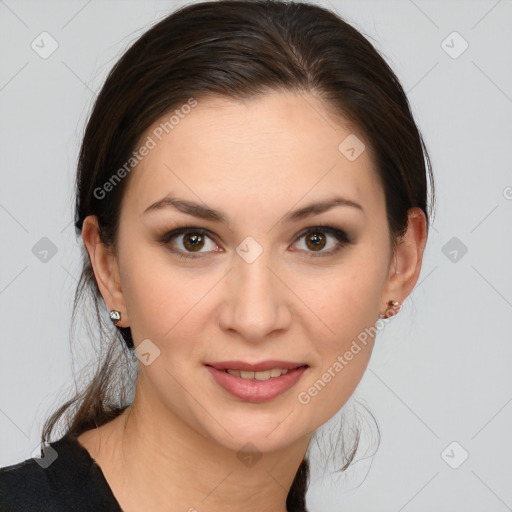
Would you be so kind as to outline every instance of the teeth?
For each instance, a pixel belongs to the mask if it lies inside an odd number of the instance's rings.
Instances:
[[[288,373],[289,369],[281,369],[278,368],[264,371],[256,371],[258,372],[240,370],[228,369],[227,372],[232,375],[240,377],[244,379],[250,380],[254,380],[265,381],[271,378],[275,378]]]

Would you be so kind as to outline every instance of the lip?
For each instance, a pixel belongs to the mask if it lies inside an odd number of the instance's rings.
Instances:
[[[259,365],[250,365],[245,362],[245,368],[240,366],[240,362],[237,362],[238,366],[231,366],[232,361],[227,368],[219,369],[209,365],[205,366],[212,375],[215,381],[226,391],[235,397],[251,403],[259,403],[271,400],[291,389],[302,377],[308,366],[297,367],[292,365],[287,374],[264,381],[259,381],[255,379],[246,379],[227,373],[224,369],[238,369],[250,371],[265,371],[263,370],[253,370],[252,368],[267,365],[264,369],[279,368],[283,368],[285,366],[275,365],[276,362],[266,362]],[[267,363],[273,363],[270,367]]]
[[[205,365],[212,367],[218,370],[226,370],[228,369],[250,371],[263,371],[275,368],[286,369],[291,370],[303,366],[309,366],[303,362],[294,362],[278,360],[267,360],[262,362],[253,364],[241,361],[206,362]]]

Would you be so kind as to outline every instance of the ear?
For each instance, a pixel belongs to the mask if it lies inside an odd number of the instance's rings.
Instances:
[[[111,248],[108,248],[101,240],[99,234],[99,229],[96,216],[90,215],[84,219],[82,231],[82,238],[89,254],[90,259],[98,286],[108,310],[114,309],[121,312],[121,319],[116,326],[125,327],[129,326],[129,322],[128,315],[119,277],[119,270],[117,260]]]
[[[420,208],[415,207],[408,210],[408,227],[406,232],[400,240],[391,261],[388,279],[383,294],[381,308],[382,311],[390,312],[388,301],[392,300],[402,303],[413,289],[417,282],[421,269],[422,262],[427,236],[427,223],[425,214]]]

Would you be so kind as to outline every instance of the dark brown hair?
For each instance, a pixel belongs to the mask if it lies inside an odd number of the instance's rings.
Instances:
[[[131,157],[146,130],[157,120],[193,98],[200,100],[210,95],[239,99],[251,98],[272,91],[308,92],[316,95],[336,118],[350,123],[364,139],[371,152],[376,170],[385,194],[390,237],[394,247],[407,228],[409,208],[420,207],[428,218],[433,205],[434,184],[429,156],[420,133],[414,121],[407,98],[396,76],[382,57],[363,35],[333,12],[314,4],[281,0],[222,0],[195,3],[178,9],[148,30],[129,48],[114,66],[98,96],[86,127],[78,161],[75,224],[79,236],[84,218],[89,215],[97,216],[102,242],[115,250],[121,204],[128,178],[120,180],[110,189],[106,200],[97,193]],[[100,359],[96,373],[87,387],[59,408],[46,422],[41,439],[47,442],[61,417],[67,419],[65,433],[78,434],[112,420],[129,405],[129,389],[135,378],[128,370],[133,359],[133,343],[130,328],[112,327],[104,320],[106,309],[96,281],[88,254],[82,244],[83,269],[76,291],[73,312],[73,325],[78,305],[88,291],[94,304],[100,338],[109,338],[105,357]],[[309,474],[308,461],[305,457],[298,470],[286,502],[288,512],[304,511]],[[343,471],[352,463],[359,439],[358,431],[354,447],[349,451]],[[431,205],[427,196],[430,181]]]

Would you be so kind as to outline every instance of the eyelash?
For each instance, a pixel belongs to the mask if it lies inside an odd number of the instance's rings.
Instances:
[[[318,253],[307,251],[308,257],[324,257],[332,255],[337,252],[342,248],[352,243],[348,236],[343,230],[330,226],[315,226],[303,230],[294,240],[294,244],[302,238],[308,235],[319,232],[330,234],[338,240],[338,244],[335,248],[325,252],[318,252]],[[184,226],[166,233],[159,240],[160,244],[167,245],[174,238],[186,233],[193,232],[209,238],[215,241],[210,232],[204,229],[196,227],[192,225],[184,225]],[[177,254],[182,258],[195,259],[203,257],[200,252],[196,254],[183,252],[182,250],[169,249],[172,253]]]

